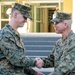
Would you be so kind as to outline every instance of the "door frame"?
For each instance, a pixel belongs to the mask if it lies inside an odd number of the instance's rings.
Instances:
[[[26,1],[23,1],[23,4],[27,3],[34,6],[34,24],[33,22],[34,26],[34,30],[32,31],[36,32],[36,24],[37,22],[42,24],[44,23],[41,23],[41,19],[40,21],[36,20],[37,16],[36,17],[37,11],[36,13],[37,8],[44,8],[42,9],[47,8],[56,8],[55,4],[53,7],[53,5],[45,6],[37,6],[41,3],[45,3],[43,4],[48,3],[58,3],[59,7],[60,10],[60,0],[56,0],[52,1],[54,0],[44,1],[40,1],[34,0],[36,1],[30,0]]]

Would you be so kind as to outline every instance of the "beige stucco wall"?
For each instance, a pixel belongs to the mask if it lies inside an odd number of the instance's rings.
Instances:
[[[72,4],[73,6],[72,1],[74,0],[63,0],[63,11],[65,12],[72,13],[73,9],[71,8],[73,7]]]
[[[74,33],[75,31],[75,0],[73,0],[73,4],[71,5],[73,5],[73,9],[72,18],[72,29]]]
[[[18,3],[22,4],[22,0],[16,0],[16,3]]]

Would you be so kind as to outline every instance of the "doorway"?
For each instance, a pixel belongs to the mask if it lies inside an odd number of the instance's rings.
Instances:
[[[53,25],[53,24],[50,20],[54,19],[53,18],[53,15],[55,10],[48,9],[48,32],[55,32]]]
[[[36,21],[33,21],[37,23],[35,23],[36,27],[36,30],[39,30],[39,32],[55,32],[53,25],[53,23],[49,21],[52,20],[55,9],[56,8],[53,8],[49,7],[51,8],[43,7],[44,8],[40,7],[38,8],[36,8],[36,16],[34,15],[36,17]]]

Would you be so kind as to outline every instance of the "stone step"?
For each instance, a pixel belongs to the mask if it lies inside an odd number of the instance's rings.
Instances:
[[[54,33],[55,34],[45,33],[30,33],[26,34],[21,34],[24,44],[24,45],[26,49],[26,56],[33,58],[39,57],[44,58],[46,57],[51,53],[55,43],[61,36]],[[54,68],[43,68],[39,69],[35,67],[33,69],[39,72],[42,72],[46,75],[50,74],[49,73],[54,71]]]

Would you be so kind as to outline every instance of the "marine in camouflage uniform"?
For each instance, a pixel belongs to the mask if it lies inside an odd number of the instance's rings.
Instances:
[[[12,29],[10,25],[7,24],[1,31],[0,34],[0,74],[1,72],[5,75],[9,75],[11,74],[5,74],[8,73],[13,73],[11,75],[15,75],[19,73],[20,71],[22,75],[22,71],[24,73],[23,71],[24,67],[33,66],[35,66],[35,60],[27,57],[25,55],[26,49],[25,51],[24,45],[20,36],[18,32],[16,32]]]
[[[63,26],[61,27],[65,26],[67,26],[65,27],[64,27],[66,31],[64,31],[66,32],[62,31],[67,35],[64,39],[62,34],[62,38],[59,39],[56,43],[51,54],[46,58],[42,58],[44,62],[44,66],[42,67],[54,67],[54,72],[49,74],[50,75],[75,75],[75,33],[73,33],[73,31],[71,29],[70,24],[68,30],[67,28],[65,28],[68,27],[68,25],[63,25],[67,23],[65,23],[65,20],[71,21],[71,15],[66,13],[57,12],[56,17],[52,20],[51,21],[55,23],[54,27],[55,25],[55,29],[57,27],[61,28],[58,26]],[[55,32],[58,33],[60,32]],[[64,24],[62,25],[60,24]],[[58,28],[57,29],[58,31]]]
[[[32,67],[36,66],[36,60],[32,58],[29,58],[25,56],[26,48],[25,50],[24,45],[21,38],[19,33],[15,30],[8,24],[6,24],[5,27],[3,27],[0,31],[0,75],[27,75],[25,74],[31,75],[35,75],[38,73],[31,68]],[[31,18],[28,12],[29,9],[30,11],[30,8],[28,7],[26,7],[17,3],[15,3],[14,8],[18,10],[20,10],[20,11],[23,15],[25,18]],[[24,13],[23,11],[26,10],[28,11]]]

